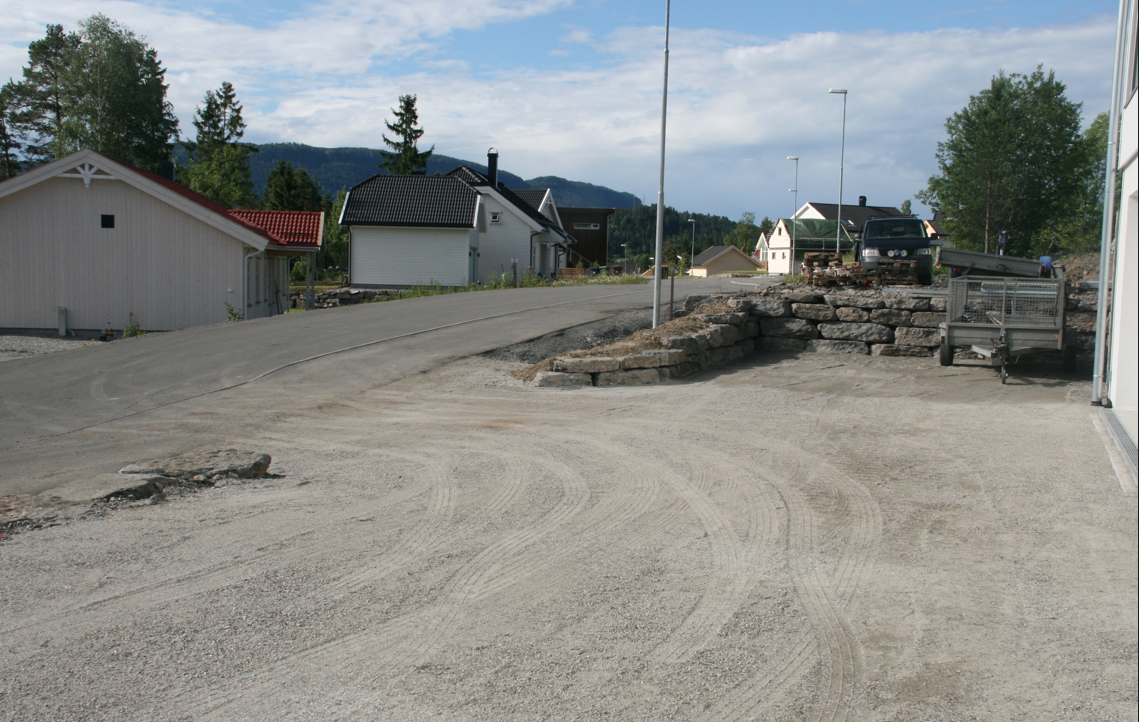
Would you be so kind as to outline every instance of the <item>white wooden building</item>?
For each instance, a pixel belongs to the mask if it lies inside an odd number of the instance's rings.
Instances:
[[[35,331],[64,328],[76,335],[93,335],[108,327],[120,331],[134,320],[144,330],[169,330],[226,321],[230,309],[251,319],[287,311],[289,257],[318,251],[322,241],[322,213],[293,218],[289,223],[306,227],[307,234],[282,237],[171,181],[90,150],[82,150],[0,183],[0,329]]]

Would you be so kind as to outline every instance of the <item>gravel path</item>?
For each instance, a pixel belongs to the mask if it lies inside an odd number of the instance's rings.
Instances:
[[[65,338],[18,335],[0,335],[0,361],[6,361],[30,357],[36,355],[64,351],[99,342],[90,340]]]

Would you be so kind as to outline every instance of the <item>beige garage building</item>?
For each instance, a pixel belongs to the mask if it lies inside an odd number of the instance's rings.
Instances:
[[[230,309],[250,320],[287,311],[289,258],[298,254],[314,254],[322,244],[323,213],[268,211],[231,211],[174,182],[89,150],[83,150],[0,183],[0,329],[30,331],[56,329],[65,324],[69,332],[87,336],[107,327],[123,330],[133,317],[143,330],[168,330],[227,321]]]

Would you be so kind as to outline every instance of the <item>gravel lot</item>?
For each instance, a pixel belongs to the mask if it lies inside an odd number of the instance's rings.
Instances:
[[[0,362],[29,357],[35,355],[69,350],[91,344],[100,342],[91,340],[51,337],[16,335],[0,335]]]
[[[1116,478],[1092,421],[1088,383],[1024,364],[1003,387],[988,367],[939,368],[933,359],[769,355],[688,381],[634,388],[534,389],[508,377],[522,362],[473,357],[391,384],[284,405],[291,377],[109,425],[74,433],[93,440],[225,429],[226,445],[269,452],[279,478],[231,484],[155,504],[139,501],[0,542],[0,719],[7,720],[791,720],[1136,720],[1136,494]],[[249,413],[274,388],[276,414]],[[304,371],[311,377],[336,369],[331,358]]]

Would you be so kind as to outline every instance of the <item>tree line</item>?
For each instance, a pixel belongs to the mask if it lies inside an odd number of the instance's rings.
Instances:
[[[770,233],[776,223],[766,216],[758,225],[754,212],[743,213],[738,223],[724,216],[680,211],[666,205],[664,211],[663,245],[664,249],[664,263],[674,262],[679,255],[683,268],[690,265],[693,245],[696,255],[713,246],[734,245],[751,255],[761,233]],[[651,258],[655,252],[656,208],[656,204],[636,206],[628,209],[619,209],[610,216],[610,261],[625,258],[630,265],[646,268],[652,265]]]

